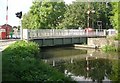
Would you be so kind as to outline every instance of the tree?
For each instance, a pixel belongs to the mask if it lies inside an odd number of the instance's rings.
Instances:
[[[115,37],[115,40],[120,40],[120,10],[119,5],[120,7],[120,2],[113,2],[112,5],[113,9],[111,13],[114,15],[110,16],[110,19],[114,29],[115,29],[119,32],[118,33]],[[118,50],[119,50],[119,49],[118,48]]]
[[[33,20],[31,18],[30,12],[27,13],[23,15],[22,23],[22,27],[25,28],[30,28]]]
[[[113,8],[112,13],[113,15],[111,17],[111,22],[113,26],[117,31],[118,29],[119,31],[120,27],[118,27],[120,22],[119,18],[120,14],[120,9],[119,8],[120,2],[113,2],[112,5]]]
[[[62,28],[72,28],[85,27],[86,23],[85,25],[86,21],[86,11],[84,10],[86,7],[87,6],[83,3],[77,2],[78,3],[74,2],[73,4],[67,5],[67,7],[66,11],[64,15],[65,19],[62,20],[62,24],[61,22],[60,25],[57,27]]]
[[[87,24],[88,22],[88,15],[87,13],[89,9],[90,11],[89,18],[90,16],[89,22],[90,26],[89,26],[90,27],[98,29],[97,22],[98,21],[102,21],[102,26],[105,30],[106,26],[106,24],[107,22],[109,26],[110,24],[109,17],[110,13],[109,13],[111,10],[111,6],[112,5],[108,4],[108,8],[106,7],[106,3],[104,2],[89,2],[91,3],[81,2],[77,2],[78,1],[76,0],[76,2],[72,2],[74,3],[69,5],[68,4],[66,11],[65,15],[64,13],[65,19],[62,20],[62,24],[61,22],[59,26],[61,28],[65,27],[63,28],[80,28],[78,27],[84,28],[88,27]],[[94,11],[96,12],[92,13],[93,9]],[[91,8],[88,8],[88,4],[89,4],[89,7]],[[107,28],[109,28],[108,26]]]
[[[64,2],[63,2],[60,0],[56,2],[49,2],[49,0],[45,0],[41,1],[36,0],[32,3],[34,4],[32,5],[29,12],[25,15],[24,14],[22,22],[23,24],[23,28],[29,28],[27,27],[35,29],[36,28],[42,29],[41,28],[47,29],[50,28],[56,28],[57,24],[58,26],[59,24],[64,17],[65,7],[66,7]]]
[[[82,59],[74,60],[74,63],[71,64],[71,63],[64,64],[66,70],[69,70],[67,71],[71,73],[75,76],[80,76],[86,78],[86,79],[89,78],[94,81],[95,81],[96,79],[97,83],[102,83],[100,81],[104,80],[105,75],[107,78],[110,77],[113,72],[112,67],[114,66],[112,65],[110,60],[106,59],[98,58],[100,59],[94,59],[90,58],[89,60],[88,58],[89,65],[85,64],[88,62],[84,59]],[[90,70],[87,70],[87,66],[89,69]],[[115,75],[111,76],[114,77],[114,76]]]

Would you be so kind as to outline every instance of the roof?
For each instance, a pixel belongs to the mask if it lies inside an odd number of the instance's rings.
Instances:
[[[2,25],[1,26],[1,27],[6,26],[6,24]],[[13,27],[11,25],[7,24],[7,26]]]

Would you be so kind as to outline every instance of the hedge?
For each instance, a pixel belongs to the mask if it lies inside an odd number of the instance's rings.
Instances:
[[[53,68],[49,65],[44,63],[43,61],[42,63],[42,60],[37,58],[38,54],[39,56],[39,51],[40,51],[39,47],[36,43],[32,42],[18,41],[11,45],[3,51],[2,56],[2,80],[5,81],[70,81],[71,79],[65,76],[64,75],[64,74]]]

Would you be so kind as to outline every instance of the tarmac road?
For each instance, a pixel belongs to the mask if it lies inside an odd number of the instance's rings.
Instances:
[[[21,40],[19,39],[3,39],[5,40],[0,40],[0,53],[2,51],[11,44],[15,42]]]

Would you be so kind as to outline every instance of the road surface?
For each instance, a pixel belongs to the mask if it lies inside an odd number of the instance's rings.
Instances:
[[[0,53],[2,51],[11,44],[17,41],[19,41],[19,39],[7,39],[3,40],[0,40]]]

